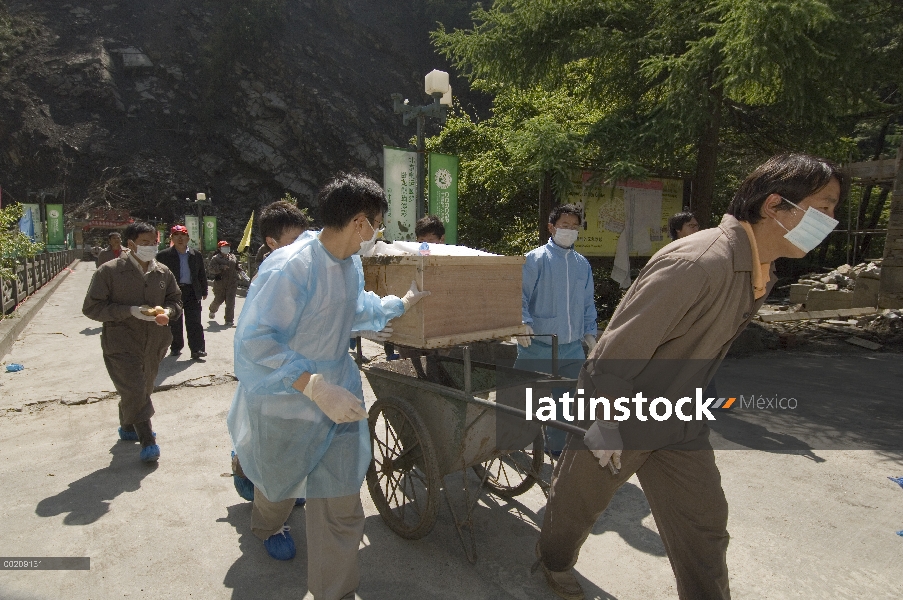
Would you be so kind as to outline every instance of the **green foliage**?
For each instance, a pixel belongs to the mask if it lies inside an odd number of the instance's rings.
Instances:
[[[0,0],[0,64],[9,57],[10,51],[18,42],[17,36],[11,19],[5,4],[4,0]]]
[[[17,260],[22,257],[31,257],[44,250],[43,245],[31,242],[30,238],[18,230],[18,223],[22,216],[23,210],[21,205],[17,204],[0,209],[0,279],[12,279],[14,275],[14,267]]]
[[[499,136],[516,142],[523,137],[546,142],[541,156],[524,140],[510,157],[555,172],[566,166],[589,166],[613,179],[650,174],[693,174],[698,181],[715,182],[714,192],[700,193],[697,206],[715,218],[732,191],[722,186],[735,183],[764,158],[779,151],[803,150],[847,161],[851,147],[843,141],[862,118],[886,119],[903,111],[899,90],[903,57],[903,7],[891,0],[499,0],[491,8],[474,10],[472,29],[449,31],[440,26],[432,35],[435,46],[478,88],[511,96],[540,89],[552,96],[563,92],[594,113],[588,128],[573,127],[540,114]],[[500,128],[510,124],[498,113],[511,107],[497,101],[493,118]]]
[[[300,210],[307,218],[312,225],[314,223],[314,219],[310,212],[309,207],[300,207],[299,204],[299,199],[294,197],[293,195],[286,191],[283,197],[279,199],[284,202],[287,202],[299,207]]]

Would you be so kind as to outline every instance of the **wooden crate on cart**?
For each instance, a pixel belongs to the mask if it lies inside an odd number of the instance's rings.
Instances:
[[[447,347],[481,340],[502,338],[524,333],[526,329],[522,323],[522,270],[525,260],[524,256],[379,256],[363,258],[365,289],[381,296],[389,295],[404,296],[414,280],[421,289],[432,292],[404,315],[392,321],[393,333],[390,341],[402,345],[426,349]]]

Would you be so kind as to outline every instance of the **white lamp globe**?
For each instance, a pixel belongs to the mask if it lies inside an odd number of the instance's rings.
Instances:
[[[434,69],[425,76],[425,94],[432,95],[436,93],[445,94],[449,89],[449,76],[447,72]]]

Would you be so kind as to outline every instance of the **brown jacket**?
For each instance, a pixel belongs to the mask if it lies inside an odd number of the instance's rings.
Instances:
[[[142,275],[125,251],[119,258],[100,265],[93,277],[83,304],[83,314],[91,319],[103,322],[101,344],[105,354],[125,352],[143,354],[147,351],[156,352],[160,346],[168,346],[171,340],[170,328],[158,325],[154,322],[139,320],[131,315],[130,307],[143,305],[160,306],[171,309],[170,320],[177,319],[182,313],[181,292],[173,275],[166,266],[155,261],[147,275]]]
[[[95,263],[96,267],[98,267],[103,264],[112,260],[118,258],[115,253],[110,247],[107,247],[101,250],[96,259]],[[120,257],[122,254],[122,248],[120,251]]]
[[[238,286],[238,271],[242,269],[237,257],[231,253],[226,255],[218,252],[209,260],[209,274],[214,276],[213,281],[214,293],[221,293],[233,290]]]
[[[702,231],[669,244],[650,259],[619,305],[580,373],[578,385],[588,397],[604,396],[613,402],[618,397],[630,397],[641,390],[648,400],[662,395],[673,401],[693,393],[696,387],[706,387],[732,343],[756,313],[776,281],[773,265],[764,297],[754,301],[751,279],[752,253],[747,233],[733,216],[725,215],[718,227]],[[675,444],[691,440],[704,431],[699,422],[650,422],[651,427],[666,435],[668,443]],[[621,428],[627,447],[628,441],[623,422]]]

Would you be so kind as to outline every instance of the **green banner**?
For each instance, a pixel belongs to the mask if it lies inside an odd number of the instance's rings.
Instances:
[[[384,188],[388,203],[388,210],[385,217],[385,239],[393,241],[415,241],[417,175],[417,155],[416,151],[407,150],[389,147],[384,147]]]
[[[65,238],[63,204],[46,204],[47,226],[47,243],[49,247],[63,246],[65,243]]]
[[[203,216],[203,245],[204,251],[216,250],[218,241],[217,234],[217,216]]]
[[[445,226],[445,240],[447,244],[457,244],[458,208],[457,204],[458,178],[458,167],[459,161],[457,156],[434,153],[429,154],[429,213],[438,217]]]
[[[199,244],[200,238],[199,221],[197,216],[193,216],[185,215],[185,225],[189,234],[189,247],[197,250],[201,249]]]

